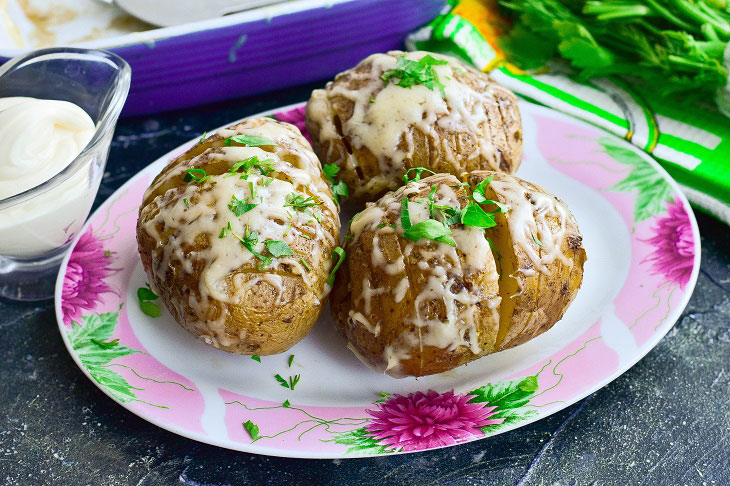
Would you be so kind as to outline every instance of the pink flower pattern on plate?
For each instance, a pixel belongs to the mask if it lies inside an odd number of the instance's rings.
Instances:
[[[374,419],[367,427],[368,432],[381,443],[405,451],[415,451],[451,445],[465,441],[474,436],[482,436],[481,426],[500,424],[505,419],[489,417],[496,413],[494,406],[486,406],[482,403],[468,403],[472,396],[456,394],[452,391],[441,394],[431,390],[426,393],[418,392],[404,396],[396,394],[383,403],[378,404],[379,410],[366,410]]]
[[[656,248],[644,261],[653,264],[650,273],[654,275],[663,275],[669,280],[679,284],[682,290],[690,279],[694,264],[694,245],[692,228],[689,217],[681,200],[677,200],[668,204],[668,210],[666,215],[656,220],[656,225],[652,228],[656,235],[646,240]]]
[[[311,143],[312,141],[305,125],[305,116],[306,104],[288,111],[283,112],[279,112],[274,115],[277,120],[295,125],[301,132],[304,137]]]
[[[73,321],[79,322],[82,310],[92,310],[101,300],[101,294],[115,292],[103,279],[120,270],[109,267],[112,261],[111,253],[107,253],[99,240],[93,235],[91,226],[87,231],[81,236],[71,254],[64,277],[61,302],[64,324],[68,325]]]

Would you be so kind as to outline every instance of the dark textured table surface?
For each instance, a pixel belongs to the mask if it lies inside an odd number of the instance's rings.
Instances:
[[[57,328],[52,302],[20,303],[0,302],[0,484],[175,484],[198,485],[253,484],[540,484],[730,484],[730,229],[713,219],[698,213],[702,242],[702,268],[694,295],[678,323],[653,351],[620,378],[577,404],[540,421],[498,436],[451,448],[417,454],[350,460],[297,460],[252,455],[201,444],[157,428],[120,407],[83,376],[66,351]],[[152,117],[122,120],[118,125],[97,205],[142,167],[185,141],[236,118],[306,99],[313,85],[283,92]]]

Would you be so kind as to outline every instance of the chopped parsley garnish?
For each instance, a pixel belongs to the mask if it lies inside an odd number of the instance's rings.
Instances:
[[[408,202],[409,202],[407,198],[403,198],[401,202],[401,215],[400,213],[401,224],[404,230],[408,230],[411,226],[410,216],[409,211]]]
[[[290,408],[291,405],[288,399],[282,403],[282,407],[285,408]]]
[[[335,176],[340,172],[340,168],[334,164],[323,164],[323,171],[325,175],[331,183],[331,189],[335,198],[335,202],[339,203],[339,197],[349,197],[349,192],[346,184],[342,181],[336,181]]]
[[[273,146],[277,145],[275,142],[267,138],[254,135],[237,135],[226,139],[225,144],[228,146],[230,146],[232,142],[251,147],[268,146]]]
[[[369,100],[369,103],[374,104],[376,101],[377,100],[373,97],[372,96]]]
[[[294,355],[293,354],[289,356],[288,361],[288,366],[291,367],[294,359]]]
[[[411,168],[406,171],[403,177],[405,184],[415,181],[420,181],[423,172],[428,172],[435,175],[436,173],[429,169],[422,167],[417,167],[415,168]],[[415,172],[415,177],[409,180],[409,175],[411,171]]]
[[[462,210],[460,219],[461,223],[467,226],[470,226],[482,228],[490,228],[496,226],[496,223],[494,219],[493,213],[487,213],[477,204],[470,201],[468,205]]]
[[[260,363],[261,363],[261,359],[259,355],[251,355],[251,359]]]
[[[410,226],[404,233],[404,237],[413,241],[418,241],[421,239],[429,239],[448,244],[452,246],[456,246],[456,242],[451,238],[452,232],[444,223],[433,219],[429,219]]]
[[[376,400],[376,403],[381,403],[385,401],[391,394],[386,392],[380,392],[380,399]]]
[[[253,441],[257,440],[260,438],[259,433],[259,427],[250,420],[249,420],[243,423],[243,428],[247,431]]]
[[[291,207],[297,210],[302,211],[308,208],[318,206],[323,203],[316,201],[312,196],[306,197],[294,192],[286,195],[286,202],[283,207]]]
[[[381,76],[386,85],[393,80],[397,79],[396,85],[405,88],[410,88],[415,85],[420,84],[431,90],[435,88],[439,89],[443,97],[445,97],[444,86],[440,81],[436,72],[433,66],[449,64],[444,60],[440,60],[435,58],[430,55],[426,55],[418,61],[408,60],[405,55],[398,57],[395,69],[387,69]]]
[[[479,204],[494,204],[499,208],[497,212],[505,213],[510,209],[507,205],[500,202],[492,200],[487,198],[484,192],[487,185],[491,183],[493,179],[493,175],[491,175],[479,183],[475,188],[472,194],[472,198]]]
[[[241,178],[246,179],[254,170],[258,170],[264,177],[276,170],[273,167],[276,162],[272,159],[259,160],[257,155],[252,157],[238,161],[232,165],[225,177],[229,177],[237,174],[241,174]]]
[[[205,131],[202,135],[198,142],[198,144],[199,144],[203,143],[206,138],[207,134],[207,131]]]
[[[105,250],[104,253],[104,257],[108,259],[109,257],[110,259],[111,254],[110,250]]]
[[[311,267],[304,259],[300,259],[300,261],[304,267],[305,267],[307,271],[311,271]]]
[[[266,248],[273,257],[279,257],[284,256],[293,255],[294,253],[287,243],[281,240],[269,240],[265,242]]]
[[[190,206],[189,201],[186,197],[185,199],[184,197],[183,202],[186,208],[189,208]]]
[[[335,262],[334,266],[331,271],[328,278],[328,283],[331,287],[334,285],[336,272],[339,268],[346,257],[345,250],[338,246],[333,251],[332,258],[337,257],[337,261]]]
[[[385,227],[387,224],[384,222],[382,222],[377,225],[378,230],[379,229]]]
[[[198,184],[201,184],[209,180],[211,176],[206,174],[206,170],[199,168],[195,168],[193,169],[189,169],[185,171],[185,175],[183,180],[186,182],[190,182]]]
[[[156,300],[160,297],[155,294],[148,285],[146,287],[138,288],[137,293],[140,308],[144,314],[154,318],[160,317],[161,313],[160,307],[152,301]]]
[[[231,232],[241,243],[246,249],[262,262],[262,265],[258,268],[260,269],[272,263],[272,258],[264,256],[260,253],[255,250],[255,246],[258,242],[259,238],[258,232],[254,231],[248,234],[248,227],[246,227],[243,238],[235,233]]]
[[[228,206],[229,210],[234,213],[235,216],[240,217],[240,216],[256,207],[259,204],[248,202],[248,199],[244,200],[240,200],[234,195],[232,195],[232,199]]]
[[[283,387],[293,390],[298,382],[300,381],[300,375],[290,376],[287,382],[280,374],[275,374],[275,378],[279,383]]]
[[[220,232],[218,237],[221,239],[226,237],[227,233],[227,231],[231,231],[231,224],[232,223],[228,222],[227,226],[222,228]]]

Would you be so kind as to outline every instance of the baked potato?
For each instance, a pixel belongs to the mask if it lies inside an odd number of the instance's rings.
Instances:
[[[246,120],[222,130],[199,143],[169,163],[148,187],[139,211],[137,235],[139,253],[150,282],[170,312],[181,326],[214,347],[234,353],[265,355],[283,352],[304,337],[314,324],[329,292],[328,278],[332,265],[332,253],[338,244],[340,227],[338,210],[319,163],[309,144],[296,127],[266,117]]]
[[[540,188],[511,175],[487,170],[463,174],[463,182],[451,175],[440,174],[413,181],[373,203],[353,218],[346,239],[347,259],[338,272],[331,303],[336,325],[357,357],[371,368],[395,376],[422,376],[446,371],[480,357],[521,343],[547,330],[561,318],[580,286],[585,255],[576,223],[564,203]]]
[[[512,92],[496,83],[487,75],[451,57],[419,51],[407,53],[393,51],[369,56],[352,69],[342,72],[323,89],[314,90],[306,108],[306,125],[313,141],[313,146],[322,163],[335,164],[340,170],[338,177],[348,186],[352,202],[373,201],[389,190],[394,190],[402,185],[404,173],[410,168],[424,167],[435,173],[449,173],[458,176],[465,171],[485,169],[513,172],[520,166],[522,150],[522,129],[516,98]]]
[[[346,260],[337,273],[332,299],[332,311],[338,328],[348,340],[350,349],[366,364],[375,370],[395,376],[420,376],[442,372],[465,363],[494,350],[499,325],[498,308],[500,302],[496,263],[480,228],[456,224],[450,230],[452,240],[448,243],[425,239],[409,240],[403,223],[411,229],[430,220],[431,207],[455,207],[459,212],[469,204],[469,193],[454,175],[439,174],[409,184],[389,193],[353,218],[346,239]],[[444,219],[436,208],[437,218]],[[406,210],[403,201],[408,201]]]

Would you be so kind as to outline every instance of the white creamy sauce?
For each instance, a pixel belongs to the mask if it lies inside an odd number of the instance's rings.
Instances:
[[[71,102],[18,97],[0,98],[0,201],[35,187],[51,179],[68,166],[85,148],[95,133],[95,123],[83,109]],[[59,185],[42,194],[3,210],[0,214],[0,254],[22,258],[29,258],[37,256],[62,246],[81,226],[95,195],[90,188],[91,183],[89,169],[85,166]]]
[[[433,90],[419,83],[408,88],[398,86],[395,79],[385,84],[380,76],[388,70],[396,68],[397,59],[404,54],[398,50],[384,54],[373,54],[361,62],[358,67],[341,74],[323,90],[315,90],[309,103],[308,111],[312,119],[320,121],[319,139],[324,145],[329,143],[328,159],[333,158],[334,142],[341,137],[335,129],[331,99],[340,97],[354,102],[352,116],[342,121],[342,130],[354,148],[368,148],[379,162],[380,174],[368,181],[363,181],[364,188],[354,188],[356,193],[365,193],[384,188],[396,189],[406,159],[412,156],[415,149],[412,128],[416,128],[436,142],[437,157],[451,161],[470,160],[480,157],[495,170],[499,167],[490,131],[487,105],[497,107],[497,100],[494,93],[495,85],[487,76],[451,57],[419,51],[405,53],[407,60],[418,61],[428,54],[449,64],[432,66],[444,88],[443,93],[435,86]],[[476,148],[472,154],[453,153],[450,147],[437,132],[437,128],[469,137]],[[340,158],[347,156],[337,164],[354,169],[356,159],[350,154],[335,154]],[[462,82],[465,71],[472,71],[470,82]]]
[[[168,268],[181,267],[184,272],[192,273],[194,262],[199,272],[198,296],[191,291],[188,304],[194,310],[213,343],[227,345],[232,341],[225,333],[226,314],[215,320],[206,319],[205,314],[210,299],[232,304],[240,303],[247,290],[255,285],[266,284],[276,291],[276,303],[280,303],[285,289],[282,273],[301,279],[314,295],[311,299],[317,303],[330,291],[329,285],[317,289],[316,274],[301,261],[305,259],[311,269],[331,267],[331,256],[326,249],[337,245],[336,237],[310,213],[286,206],[288,196],[294,193],[307,197],[311,195],[322,204],[323,220],[337,221],[337,209],[320,174],[319,163],[305,140],[291,129],[272,121],[253,128],[225,129],[217,133],[225,138],[244,133],[273,139],[278,145],[272,154],[257,147],[226,146],[208,149],[196,157],[180,163],[148,189],[148,195],[174,177],[197,165],[197,161],[223,163],[230,169],[236,162],[255,156],[261,161],[269,159],[275,172],[265,176],[255,171],[245,179],[235,175],[213,175],[208,182],[200,184],[190,183],[156,197],[149,204],[162,209],[144,223],[144,230],[159,243],[160,252],[153,252],[153,264],[158,275],[164,275]],[[251,275],[237,272],[243,267],[258,267],[263,264],[253,253],[243,246],[238,238],[256,231],[259,238],[252,249],[263,255],[269,255],[264,242],[271,240],[282,240],[292,248],[303,238],[328,243],[313,246],[309,254],[274,257],[269,265],[255,273],[255,278],[245,281]],[[229,208],[233,195],[239,200],[257,204],[251,209],[237,217]],[[201,235],[209,240],[199,252],[189,250],[198,243],[199,248]],[[172,232],[163,245],[165,231]],[[224,237],[220,237],[225,227]]]

